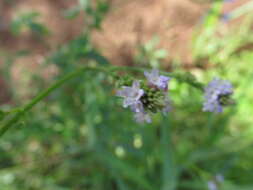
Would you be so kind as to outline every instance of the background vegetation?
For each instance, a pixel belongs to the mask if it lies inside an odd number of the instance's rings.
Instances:
[[[202,113],[201,106],[203,99],[199,91],[186,84],[172,80],[170,86],[170,94],[173,101],[173,110],[167,117],[155,116],[153,124],[143,125],[135,123],[130,112],[122,108],[120,100],[114,96],[115,90],[109,77],[102,74],[89,73],[67,82],[63,87],[58,89],[23,117],[21,121],[0,139],[0,190],[134,190],[205,190],[210,190],[210,183],[216,183],[219,190],[253,190],[253,95],[253,54],[252,50],[253,36],[252,30],[253,4],[250,0],[237,6],[231,11],[223,14],[223,5],[231,2],[216,1],[212,3],[196,1],[195,3],[208,3],[208,8],[200,23],[194,26],[194,33],[191,39],[192,62],[187,66],[177,57],[166,60],[170,52],[158,45],[164,37],[157,35],[135,48],[137,53],[133,56],[131,66],[157,67],[164,70],[176,72],[189,71],[205,84],[215,76],[230,80],[234,84],[236,105],[228,108],[222,114]],[[104,19],[110,12],[111,1],[98,1],[80,0],[72,6],[62,10],[62,19],[84,19],[82,29],[74,38],[50,48],[43,56],[41,63],[32,68],[26,67],[18,70],[17,60],[29,58],[33,49],[20,48],[14,51],[1,47],[1,76],[2,90],[6,95],[1,95],[1,110],[8,110],[24,104],[58,78],[84,64],[96,65],[107,65],[111,63],[93,43],[92,34],[100,30]],[[40,12],[28,10],[12,18],[0,34],[2,42],[6,33],[15,39],[28,33],[37,43],[41,43],[53,33],[40,18]],[[2,2],[15,7],[15,0]],[[7,21],[0,19],[3,28]]]

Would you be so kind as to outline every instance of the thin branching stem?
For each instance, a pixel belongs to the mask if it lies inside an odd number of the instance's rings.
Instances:
[[[4,124],[3,125],[0,130],[0,137],[2,137],[6,132],[8,130],[15,124],[18,122],[21,117],[35,105],[48,95],[53,91],[58,88],[66,82],[76,77],[89,70],[92,70],[106,72],[108,71],[105,68],[101,67],[91,67],[87,66],[78,69],[64,76],[64,77],[57,81],[48,88],[43,91],[40,93],[27,104],[21,108],[19,110],[13,117]]]
[[[30,110],[38,103],[43,99],[48,96],[51,92],[58,88],[66,82],[74,78],[79,76],[85,72],[88,71],[96,71],[106,73],[110,75],[114,72],[119,71],[126,71],[139,72],[143,73],[147,69],[139,67],[117,66],[107,65],[107,67],[101,66],[87,66],[81,67],[74,71],[66,75],[62,78],[57,81],[49,87],[40,93],[28,103],[25,105],[17,109],[17,110],[12,118],[8,120],[1,126],[0,131],[0,137],[2,137],[13,125],[17,123],[24,114]],[[195,87],[198,89],[202,90],[202,84],[197,82],[198,81],[191,80],[183,75],[184,74],[176,74],[174,73],[160,72],[164,75],[175,78],[176,79],[181,82],[186,82]]]
[[[189,73],[179,73],[165,72],[161,71],[160,73],[163,75],[173,78],[174,78],[178,81],[184,83],[186,83],[194,87],[199,90],[203,91],[203,84],[195,80],[194,76]],[[147,69],[142,67],[138,67],[120,66],[112,66],[110,69],[110,71],[120,71],[124,70],[129,71],[139,72],[144,73],[142,72],[147,71]]]

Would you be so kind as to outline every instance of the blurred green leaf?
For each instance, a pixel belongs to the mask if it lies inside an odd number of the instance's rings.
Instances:
[[[13,34],[18,35],[23,32],[27,28],[33,32],[37,33],[39,35],[45,35],[49,34],[49,31],[46,26],[36,21],[36,19],[41,15],[37,12],[25,12],[27,13],[22,13],[19,15],[18,15],[16,19],[12,20],[11,25],[10,23],[11,30]]]
[[[80,8],[78,7],[74,7],[70,9],[69,9],[64,12],[64,16],[69,19],[73,19],[77,17],[80,13]]]

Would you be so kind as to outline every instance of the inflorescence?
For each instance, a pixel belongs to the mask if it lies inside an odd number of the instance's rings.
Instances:
[[[171,78],[166,76],[160,75],[158,69],[154,69],[150,72],[144,72],[145,80],[135,80],[128,76],[119,77],[118,84],[121,88],[117,91],[116,95],[123,98],[123,107],[125,108],[129,107],[134,113],[134,117],[137,122],[141,123],[145,122],[150,123],[151,121],[151,115],[158,112],[161,112],[165,114],[171,110],[171,102],[169,97],[168,84]],[[231,96],[233,92],[233,88],[230,82],[216,78],[210,82],[204,90],[205,92],[205,100],[203,104],[203,111],[206,111],[219,113],[223,111],[223,107],[232,103],[230,96]]]
[[[205,89],[205,101],[203,105],[203,111],[207,111],[214,112],[218,113],[223,112],[223,106],[225,106],[233,103],[230,97],[233,93],[233,88],[232,84],[228,81],[219,79],[220,78],[214,78],[207,86]]]

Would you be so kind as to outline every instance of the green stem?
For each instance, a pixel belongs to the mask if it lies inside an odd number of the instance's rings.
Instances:
[[[99,66],[93,67],[89,66],[85,66],[78,69],[66,75],[61,79],[57,81],[48,88],[43,91],[40,93],[27,104],[26,105],[22,107],[17,109],[15,114],[11,119],[4,123],[0,129],[0,137],[4,135],[6,131],[10,129],[14,124],[18,122],[21,117],[35,105],[48,95],[53,91],[62,85],[67,81],[80,75],[84,72],[89,70],[100,71],[108,74],[112,74],[112,72],[122,70],[139,72],[143,73],[146,69],[144,68],[136,67],[118,66],[114,66],[108,65],[107,68]],[[201,90],[203,90],[202,84],[197,82],[194,80],[184,76],[183,74],[176,74],[174,73],[160,72],[164,75],[175,78],[181,82],[185,82]]]
[[[0,132],[0,137],[4,135],[6,131],[10,129],[21,117],[35,105],[39,102],[45,97],[47,96],[53,91],[59,87],[67,81],[76,77],[80,75],[84,72],[90,70],[94,70],[98,71],[107,72],[107,70],[101,67],[91,67],[87,66],[85,67],[79,68],[79,69],[70,73],[66,75],[61,79],[56,82],[50,86],[50,87],[43,91],[39,94],[27,104],[22,108],[20,108],[20,111],[19,111],[8,121],[1,127]]]
[[[20,108],[18,107],[15,108],[11,110],[5,111],[4,112],[5,115],[10,114],[16,113],[20,111]]]

